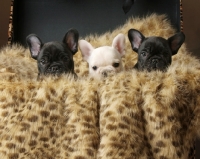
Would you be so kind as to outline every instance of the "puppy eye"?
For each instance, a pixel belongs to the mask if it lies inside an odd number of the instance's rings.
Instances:
[[[142,57],[143,56],[146,56],[146,52],[141,52]]]
[[[92,66],[93,70],[97,70],[97,66],[93,66],[93,68]]]
[[[114,62],[113,67],[119,67],[119,63],[115,63]]]
[[[40,62],[43,66],[44,65],[46,64],[46,60],[42,59],[41,58]]]

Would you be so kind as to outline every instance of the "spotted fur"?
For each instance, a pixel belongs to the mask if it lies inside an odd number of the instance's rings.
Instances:
[[[136,62],[137,54],[133,52],[127,39],[126,55],[123,60],[125,68],[125,72],[118,73],[114,76],[110,76],[101,81],[96,81],[88,76],[87,63],[83,61],[80,51],[74,56],[75,66],[75,71],[79,77],[76,81],[69,75],[63,75],[59,78],[53,77],[46,77],[41,81],[37,81],[37,69],[36,64],[31,58],[27,49],[17,45],[3,48],[0,53],[0,158],[7,159],[87,159],[117,159],[121,158],[126,159],[169,159],[176,158],[187,159],[195,140],[200,134],[200,62],[187,51],[185,43],[180,49],[177,55],[173,57],[172,64],[166,72],[152,71],[154,72],[139,72],[131,69]],[[140,19],[134,18],[129,19],[123,26],[119,27],[112,32],[108,32],[102,35],[91,35],[84,38],[92,43],[96,47],[107,44],[111,44],[113,38],[119,33],[127,35],[127,31],[132,27],[141,31],[147,36],[154,35],[168,37],[176,31],[171,26],[166,16],[153,14],[145,18]]]

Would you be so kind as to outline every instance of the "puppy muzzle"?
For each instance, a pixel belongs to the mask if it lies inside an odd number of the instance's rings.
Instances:
[[[168,65],[168,63],[164,60],[161,58],[159,58],[155,57],[157,58],[152,58],[148,60],[147,65],[144,67],[149,71],[157,70],[164,71],[167,69]]]
[[[115,71],[109,70],[105,70],[100,74],[104,77],[108,77],[107,76],[112,74],[116,72]]]
[[[108,66],[104,68],[102,68],[99,70],[99,74],[103,77],[106,77],[115,73],[116,71],[112,66]]]
[[[64,73],[64,68],[60,65],[53,65],[49,67],[48,68],[45,72],[47,74],[53,74],[58,75],[62,73]]]

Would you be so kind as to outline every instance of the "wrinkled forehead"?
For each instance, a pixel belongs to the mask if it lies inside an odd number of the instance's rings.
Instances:
[[[98,65],[111,64],[115,62],[120,62],[121,60],[121,59],[120,55],[118,51],[112,47],[106,46],[102,46],[104,47],[101,47],[94,49],[91,55],[89,61],[90,59],[90,64],[93,65]]]
[[[161,37],[151,36],[153,37],[147,37],[143,42],[141,45],[142,48],[151,47],[162,47],[160,48],[164,47],[168,47],[168,41],[165,39]]]
[[[40,59],[45,56],[49,56],[48,57],[55,60],[60,59],[60,57],[67,57],[72,58],[72,54],[69,50],[64,44],[57,42],[47,42],[49,43],[45,43],[42,48],[39,54],[38,59]]]
[[[48,51],[54,51],[58,50],[63,51],[65,50],[65,48],[63,44],[59,42],[47,42],[49,43],[45,43],[42,48],[43,50]]]

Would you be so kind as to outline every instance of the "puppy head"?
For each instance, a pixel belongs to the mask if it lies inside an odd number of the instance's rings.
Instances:
[[[39,74],[38,72],[38,77],[41,75],[50,75],[48,74],[55,75],[59,75],[63,73],[74,73],[74,67],[73,56],[78,50],[78,41],[79,35],[78,31],[74,29],[70,29],[65,35],[62,43],[53,41],[55,42],[42,43],[41,39],[36,35],[34,34],[30,34],[26,39],[31,55],[33,59],[37,60],[38,68]]]
[[[101,77],[105,77],[110,73],[115,73],[119,72],[123,70],[123,67],[121,58],[125,53],[125,37],[123,34],[119,34],[113,39],[112,46],[103,46],[98,48],[94,48],[90,43],[84,40],[80,40],[79,42],[79,46],[83,57],[83,59],[87,61],[89,65],[89,72],[91,76],[100,79]]]
[[[138,55],[138,60],[135,66],[133,67],[139,70],[145,70],[149,71],[156,70],[165,71],[171,63],[172,59],[172,56],[176,54],[183,43],[185,39],[185,35],[181,32],[178,33],[174,35],[167,39],[165,39],[161,37],[151,36],[153,37],[145,37],[142,33],[137,30],[133,29],[130,29],[128,33],[128,37],[132,47],[133,51],[134,51],[139,54]]]

